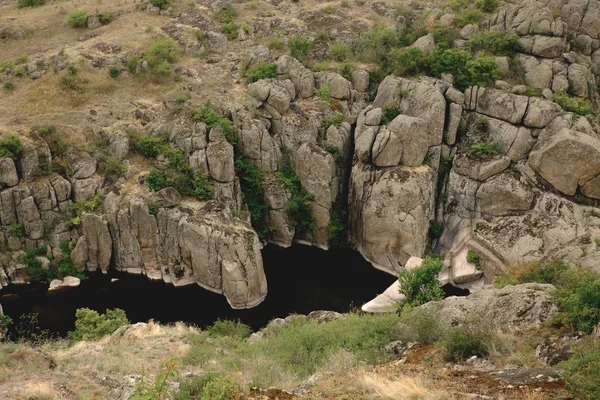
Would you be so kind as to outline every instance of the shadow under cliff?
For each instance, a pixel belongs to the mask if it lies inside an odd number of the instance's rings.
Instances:
[[[0,303],[4,308],[4,313],[16,320],[23,314],[38,313],[40,327],[61,335],[74,328],[75,312],[76,308],[87,307],[102,312],[108,308],[123,308],[132,322],[147,321],[151,319],[164,323],[182,321],[203,327],[211,324],[218,319],[239,319],[256,330],[265,325],[273,318],[284,317],[292,313],[306,314],[312,311],[322,309],[344,312],[357,308],[387,288],[395,278],[374,268],[355,251],[348,249],[335,249],[324,251],[317,248],[296,244],[287,250],[270,244],[262,250],[263,261],[268,283],[268,295],[264,302],[250,310],[234,310],[230,308],[224,296],[207,291],[195,285],[180,287],[150,280],[145,277],[111,271],[108,275],[92,274],[77,287],[55,293],[47,292],[47,285],[35,284],[18,286],[12,285],[0,291]]]

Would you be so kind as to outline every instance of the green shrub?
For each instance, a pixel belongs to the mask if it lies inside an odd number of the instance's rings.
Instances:
[[[45,4],[45,0],[19,0],[17,6],[19,7],[17,8],[33,7],[31,8],[41,6]]]
[[[72,27],[76,28],[81,27],[85,27],[87,24],[88,13],[84,10],[75,10],[68,14],[67,21]]]
[[[189,114],[190,119],[197,122],[202,121],[206,124],[209,131],[216,126],[220,126],[223,130],[225,136],[229,143],[235,146],[237,143],[237,138],[233,132],[231,121],[225,118],[223,118],[214,109],[210,101],[206,101],[202,106],[191,108]]]
[[[559,365],[564,371],[563,375],[567,384],[567,389],[573,396],[573,398],[583,400],[597,400],[600,392],[600,381],[598,378],[600,375],[600,341],[588,338],[581,342],[573,345],[573,356],[568,360],[563,362]]]
[[[240,385],[237,383],[236,379],[230,376],[224,376],[209,372],[197,378],[193,378],[183,381],[179,392],[175,395],[174,400],[190,400],[194,399],[211,400],[226,400],[239,398],[241,391]]]
[[[347,212],[345,204],[340,201],[336,201],[333,205],[330,216],[330,220],[326,228],[329,246],[335,248],[339,248],[347,246],[348,242],[347,237]]]
[[[139,153],[148,158],[154,158],[158,156],[161,152],[163,148],[164,144],[164,139],[159,136],[148,134],[141,134],[136,130],[128,130],[127,133],[132,151]]]
[[[270,37],[267,42],[267,47],[271,50],[280,50],[284,49],[286,44],[284,39],[277,37]]]
[[[164,175],[159,172],[156,168],[153,168],[146,177],[146,181],[148,184],[149,189],[153,191],[157,191],[165,187],[166,187],[166,179]]]
[[[230,22],[223,25],[222,24],[221,30],[224,35],[230,40],[234,40],[238,38],[240,26],[234,22]]]
[[[83,212],[89,212],[94,211],[98,209],[102,206],[102,200],[99,195],[95,195],[89,199],[84,199],[78,200],[69,205],[69,210],[71,213],[71,217],[70,221],[71,225],[76,226],[80,225],[81,221],[81,216]]]
[[[213,195],[213,189],[212,185],[209,180],[208,174],[204,174],[199,171],[194,174],[193,186],[194,186],[193,194],[197,199],[202,200],[208,200],[212,199]]]
[[[473,36],[468,40],[468,46],[473,51],[484,51],[493,55],[510,56],[514,56],[516,52],[520,51],[521,47],[518,34],[509,33],[502,31],[488,31],[486,32],[480,33]]]
[[[321,10],[324,14],[329,15],[331,15],[335,13],[335,8],[331,6],[326,6]]]
[[[428,234],[431,239],[437,239],[441,237],[444,230],[444,226],[443,222],[435,221],[437,220],[431,220],[430,219],[429,224]]]
[[[126,316],[125,311],[117,308],[112,310],[107,309],[104,315],[88,308],[79,308],[76,312],[75,330],[68,333],[69,339],[74,342],[84,340],[97,340],[116,331],[120,327],[130,323]]]
[[[24,237],[25,235],[25,229],[23,224],[21,223],[14,223],[9,226],[7,231],[10,236],[17,237]]]
[[[470,24],[477,25],[486,17],[480,10],[475,10],[465,9],[455,15],[455,24],[460,28]]]
[[[443,26],[436,22],[436,24],[431,32],[432,33],[437,47],[446,49],[452,47],[452,43],[459,37],[457,29],[452,28]]]
[[[139,59],[137,55],[133,55],[127,58],[127,68],[131,74],[135,74],[137,69],[137,66]]]
[[[234,7],[230,4],[225,4],[215,15],[215,19],[217,22],[224,23],[229,23],[234,21],[237,16],[237,13]]]
[[[414,76],[426,72],[428,69],[428,62],[427,57],[423,54],[421,50],[414,48],[401,48],[399,49],[394,49],[389,53],[388,62],[394,73],[394,74],[402,76]]]
[[[441,323],[436,314],[409,306],[404,306],[401,310],[399,320],[399,324],[394,328],[393,335],[393,340],[401,340],[407,342],[416,342],[426,344],[433,344],[441,340],[447,327]]]
[[[115,79],[119,77],[121,73],[121,71],[118,67],[114,66],[113,66],[109,68],[109,74],[111,78]]]
[[[117,158],[113,156],[107,156],[102,159],[102,163],[100,165],[100,169],[103,174],[108,182],[115,182],[117,179],[125,176],[128,170],[127,166]]]
[[[476,3],[477,7],[484,11],[489,13],[495,11],[499,4],[499,0],[478,0]]]
[[[324,118],[323,122],[323,126],[326,131],[330,126],[334,126],[339,127],[344,120],[344,116],[341,114],[337,114],[333,116],[328,116]]]
[[[0,158],[10,158],[16,162],[21,156],[23,147],[20,140],[18,136],[14,135],[10,135],[0,142]]]
[[[81,279],[85,279],[86,277],[84,273],[77,270],[73,264],[71,257],[71,250],[68,241],[64,241],[59,245],[62,255],[61,257],[53,259],[51,262],[50,268],[48,272],[48,281],[55,279],[62,279],[66,276],[72,276],[77,277]]]
[[[268,63],[264,61],[260,61],[243,72],[243,76],[247,79],[249,83],[252,83],[262,79],[274,78],[276,75],[276,71],[277,67],[275,63]]]
[[[157,74],[162,75],[169,74],[171,67],[171,63],[176,62],[181,52],[181,51],[177,43],[173,39],[167,38],[160,38],[154,40],[152,44],[149,48],[144,57],[148,64],[150,71]]]
[[[477,86],[484,87],[501,77],[500,69],[494,58],[490,56],[480,56],[473,60],[469,60],[466,64],[467,79],[464,83],[459,81],[456,86],[461,88],[461,90],[469,86]]]
[[[595,108],[593,104],[590,100],[584,98],[580,98],[572,97],[567,94],[563,91],[559,91],[554,94],[555,102],[561,106],[564,110],[575,113],[582,116],[591,115],[595,114]]]
[[[7,315],[3,314],[0,314],[0,330],[4,330],[13,324],[13,321],[11,317]]]
[[[168,381],[175,379],[180,375],[177,369],[177,363],[172,358],[160,366],[159,371],[155,378],[154,382],[150,382],[146,377],[142,377],[142,379],[137,382],[135,389],[132,395],[132,400],[164,400],[172,398],[172,394],[169,389],[169,385]]]
[[[385,105],[382,111],[381,125],[386,125],[388,124],[399,115],[400,115],[401,112],[397,104],[393,103],[390,103]]]
[[[168,9],[171,5],[171,0],[150,0],[150,2],[153,6],[157,7],[162,10],[164,10]]]
[[[111,22],[113,18],[113,16],[111,12],[103,12],[98,14],[98,19],[101,24],[105,25]]]
[[[343,42],[334,42],[329,45],[329,56],[334,60],[340,62],[346,61],[351,55],[351,50],[349,45]]]
[[[16,87],[11,81],[6,81],[5,83],[4,81],[3,88],[5,92],[15,91]]]
[[[330,85],[329,81],[324,81],[320,86],[320,87],[315,90],[315,95],[325,102],[329,104],[331,101],[331,92]]]
[[[154,215],[155,216],[159,213],[160,209],[160,207],[154,204],[150,203],[148,205],[148,211],[150,215]]]
[[[391,49],[397,47],[399,43],[399,38],[397,33],[393,30],[387,28],[382,24],[378,24],[369,31],[362,32],[360,36],[356,41],[354,45],[354,52],[361,61],[378,63],[388,56]]]
[[[484,142],[473,144],[470,149],[474,156],[482,158],[490,156],[494,156],[503,153],[502,143],[493,141],[486,143],[482,143]]]
[[[475,122],[474,124],[476,129],[482,132],[487,132],[489,128],[489,120],[485,117],[479,117]]]
[[[263,184],[265,174],[263,170],[254,163],[242,156],[235,157],[235,171],[240,180],[240,184],[245,202],[250,213],[251,223],[258,235],[262,238],[268,233],[270,229],[265,223],[265,219],[269,209],[268,205],[265,200],[265,194]]]
[[[301,60],[305,59],[308,55],[309,50],[313,42],[299,34],[296,35],[289,39],[288,44],[290,51],[290,55],[295,58]]]
[[[297,233],[302,233],[313,230],[316,225],[314,218],[311,211],[311,204],[315,197],[301,186],[300,178],[296,175],[293,163],[289,151],[284,154],[285,160],[284,164],[276,174],[277,178],[293,194],[286,204],[286,212]]]
[[[452,327],[446,331],[440,345],[447,351],[446,359],[450,361],[457,362],[463,361],[473,356],[481,357],[487,355],[488,353],[487,349],[482,341],[475,335],[467,330],[463,327]]]
[[[400,293],[405,295],[405,299],[402,302],[403,305],[416,306],[432,301],[443,299],[444,291],[439,287],[438,275],[441,271],[443,267],[443,260],[439,258],[435,258],[427,256],[423,261],[420,266],[410,270],[404,270],[400,272],[399,277]]]
[[[215,336],[226,336],[243,339],[247,338],[251,335],[251,330],[249,326],[244,324],[239,320],[234,321],[230,320],[224,320],[218,319],[215,323],[206,329],[209,334]]]
[[[596,276],[585,279],[571,292],[561,292],[557,298],[556,302],[559,307],[560,311],[553,320],[560,325],[570,327],[574,329],[589,333],[600,323],[600,276]]]
[[[467,261],[475,266],[477,270],[481,270],[481,263],[479,255],[473,251],[469,250],[467,253],[467,258],[466,256]]]
[[[70,91],[78,91],[81,89],[75,78],[72,77],[72,76],[66,75],[62,77],[61,78],[59,82],[59,88]]]

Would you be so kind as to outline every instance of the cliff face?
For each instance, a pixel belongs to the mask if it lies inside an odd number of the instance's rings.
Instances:
[[[494,87],[468,87],[463,93],[452,86],[451,79],[385,77],[371,97],[367,70],[356,70],[344,76],[334,72],[313,72],[291,56],[283,55],[275,60],[276,77],[248,84],[246,99],[233,103],[227,113],[235,140],[231,140],[226,129],[190,118],[188,107],[167,100],[162,104],[139,102],[130,107],[132,121],[106,123],[86,122],[112,157],[129,162],[129,175],[114,182],[99,167],[100,155],[72,144],[62,150],[60,174],[48,172],[57,159],[48,140],[31,128],[17,132],[24,148],[18,158],[0,157],[0,247],[12,253],[1,260],[0,285],[30,280],[19,254],[46,245],[47,258],[61,258],[60,243],[68,242],[74,267],[88,271],[116,269],[179,285],[195,284],[225,295],[233,308],[255,307],[267,296],[267,285],[260,252],[262,240],[286,247],[296,241],[328,249],[333,224],[347,225],[347,238],[374,267],[396,274],[411,256],[421,257],[434,248],[445,257],[444,281],[474,290],[517,261],[554,257],[596,268],[600,257],[595,241],[600,235],[600,210],[595,207],[600,197],[600,133],[586,118],[565,110],[552,99],[561,91],[596,100],[594,69],[600,67],[600,11],[593,2],[525,1],[517,5],[505,5],[479,26],[465,25],[454,44],[461,49],[478,29],[517,33],[522,47],[516,57],[524,68],[524,83],[538,91],[535,96],[523,86],[496,80]],[[205,174],[213,189],[211,201],[182,196],[171,186],[152,193],[147,184],[149,170],[166,171],[175,156],[160,154],[152,160],[143,160],[131,151],[129,129],[137,129],[155,137],[164,137],[168,146],[179,151],[191,171]],[[266,231],[257,233],[252,226],[235,161],[239,155],[262,169]],[[307,196],[312,223],[301,228],[289,211],[295,188],[280,177],[286,168],[291,169]],[[75,224],[65,219],[73,203],[87,200],[101,198],[102,205],[80,213]],[[189,15],[176,17],[163,30],[181,43],[181,26],[198,23]],[[265,46],[252,47],[249,64],[273,57]],[[478,254],[480,267],[466,260],[469,251]],[[435,17],[448,22],[452,13],[446,10]],[[496,57],[499,66],[508,65],[508,57]],[[494,142],[495,151],[477,151]]]

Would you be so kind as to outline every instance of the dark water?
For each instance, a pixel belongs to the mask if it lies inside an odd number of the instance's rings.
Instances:
[[[211,324],[218,319],[239,319],[255,329],[262,327],[271,319],[295,313],[307,314],[311,311],[322,309],[346,312],[353,308],[357,308],[383,291],[394,281],[394,277],[375,269],[356,252],[348,249],[340,249],[325,251],[307,246],[295,245],[287,250],[269,244],[263,251],[263,261],[268,283],[268,294],[266,300],[257,307],[247,310],[232,310],[223,296],[205,290],[195,285],[177,287],[161,282],[154,282],[142,276],[111,272],[107,275],[93,274],[78,287],[54,294],[46,292],[46,285],[11,286],[0,291],[0,302],[4,308],[4,312],[16,321],[21,314],[38,313],[41,327],[62,335],[74,328],[74,316],[76,308],[87,307],[102,312],[107,308],[123,308],[132,322],[143,322],[153,319],[164,323],[178,321],[183,321],[203,327]],[[118,278],[117,282],[111,283],[111,278]]]

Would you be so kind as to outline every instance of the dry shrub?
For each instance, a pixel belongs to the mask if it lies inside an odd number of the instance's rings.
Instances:
[[[450,393],[433,387],[432,383],[419,377],[415,377],[404,375],[394,379],[371,373],[366,373],[359,377],[359,381],[367,395],[374,395],[378,398],[389,400],[439,400],[452,399],[457,398]]]

